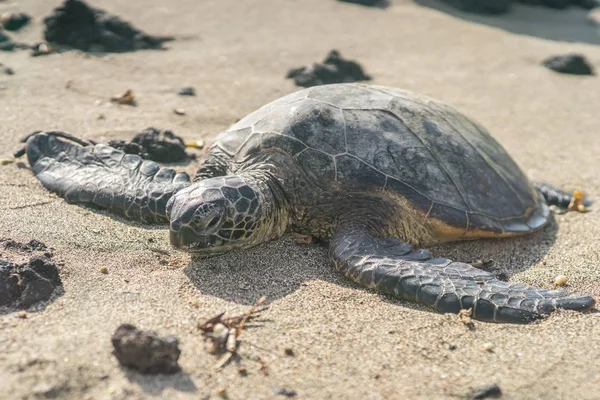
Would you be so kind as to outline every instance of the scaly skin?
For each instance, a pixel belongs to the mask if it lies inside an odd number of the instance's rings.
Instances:
[[[548,290],[520,284],[500,281],[491,273],[477,269],[468,264],[453,261],[443,258],[433,258],[427,250],[413,250],[411,245],[400,242],[397,238],[378,239],[371,236],[359,225],[355,223],[342,226],[335,235],[330,245],[330,258],[336,269],[352,280],[369,288],[406,300],[428,305],[443,313],[456,313],[463,309],[472,309],[472,318],[479,320],[493,322],[525,323],[536,319],[557,309],[564,309],[582,311],[590,309],[595,303],[592,297],[582,294],[575,294],[560,290]]]

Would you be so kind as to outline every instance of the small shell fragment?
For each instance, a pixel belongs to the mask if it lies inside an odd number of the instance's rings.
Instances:
[[[559,275],[555,277],[555,284],[558,286],[563,286],[567,284],[568,280],[568,278],[564,275]]]
[[[181,116],[186,114],[185,110],[181,108],[176,108],[172,111],[177,115],[180,115]]]
[[[493,344],[488,342],[489,343],[484,343],[482,347],[485,351],[489,352],[493,352],[493,351],[495,347]]]
[[[233,353],[236,351],[237,343],[237,330],[235,329],[231,329],[227,338],[226,346],[226,350],[231,353]]]

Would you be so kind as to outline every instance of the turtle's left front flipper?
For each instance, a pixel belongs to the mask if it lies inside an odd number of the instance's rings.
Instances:
[[[441,312],[457,313],[462,309],[472,309],[472,317],[479,320],[495,322],[525,323],[536,319],[557,309],[565,309],[583,311],[590,309],[595,303],[593,298],[584,294],[576,294],[561,290],[544,289],[501,281],[492,274],[475,268],[471,265],[440,258],[433,259],[428,251],[424,250],[413,251],[411,246],[394,238],[383,239],[375,238],[359,226],[354,225],[339,229],[330,244],[330,257],[335,267],[347,277],[365,286],[405,300],[412,301],[430,306]]]
[[[36,176],[46,188],[62,197],[69,203],[88,203],[107,209],[133,220],[149,223],[164,223],[168,221],[165,210],[166,204],[174,193],[190,185],[190,179],[187,173],[179,173],[169,168],[160,168],[155,162],[143,160],[138,155],[131,155],[102,144],[85,146],[63,140],[54,135],[41,132],[27,138],[26,151],[29,162]]]

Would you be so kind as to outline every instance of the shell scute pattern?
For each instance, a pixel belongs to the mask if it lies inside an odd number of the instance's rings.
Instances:
[[[379,192],[402,197],[420,210],[429,218],[439,219],[458,229],[481,229],[497,232],[528,230],[543,225],[547,216],[543,213],[526,222],[536,207],[543,208],[524,174],[495,140],[481,127],[450,107],[424,96],[396,89],[355,85],[326,85],[302,90],[268,104],[240,121],[218,140],[218,145],[234,156],[234,160],[239,167],[251,160],[268,160],[274,152],[287,155],[294,160],[311,182],[324,190]],[[491,205],[490,196],[497,200]]]

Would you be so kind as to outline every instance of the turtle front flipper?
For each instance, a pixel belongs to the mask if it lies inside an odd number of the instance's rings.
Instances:
[[[187,173],[177,173],[171,168],[160,168],[155,162],[143,160],[138,155],[131,155],[102,144],[85,146],[59,139],[56,135],[39,133],[32,136],[27,140],[26,151],[29,162],[36,176],[47,189],[56,193],[70,203],[83,203],[96,205],[133,220],[149,223],[163,223],[168,221],[165,209],[168,201],[174,193],[190,185],[190,179]]]
[[[472,317],[479,320],[493,322],[526,323],[534,320],[557,309],[565,309],[583,311],[590,309],[596,303],[592,297],[582,294],[574,294],[561,290],[549,290],[498,280],[493,274],[478,269],[468,264],[457,262],[442,258],[431,258],[431,254],[426,250],[413,251],[412,246],[395,238],[381,239],[375,238],[360,227],[353,225],[338,230],[330,244],[330,257],[335,267],[347,277],[369,288],[403,299],[430,306],[443,313],[457,313],[462,309],[472,309]]]

